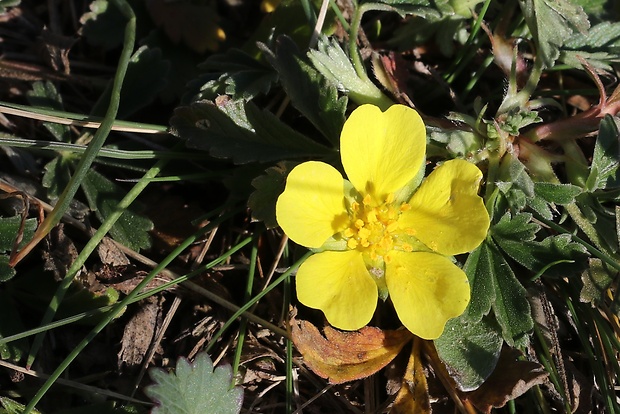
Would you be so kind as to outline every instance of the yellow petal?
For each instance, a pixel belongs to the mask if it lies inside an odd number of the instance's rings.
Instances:
[[[318,248],[330,237],[342,229],[346,224],[348,216],[344,204],[344,181],[340,173],[333,167],[325,163],[312,161],[298,165],[288,175],[284,192],[279,197],[276,204],[276,220],[286,234],[296,243],[311,248]]]
[[[402,214],[399,220],[399,227],[409,229],[407,233],[416,237],[431,249],[445,255],[453,255],[471,251],[483,241],[487,234],[489,226],[489,217],[482,199],[477,194],[482,175],[481,171],[473,164],[463,160],[451,160],[440,166],[426,178],[411,199],[409,203],[410,209]]]
[[[391,260],[386,265],[386,280],[390,296],[400,320],[406,328],[419,337],[426,339],[435,339],[440,336],[447,321],[463,313],[469,302],[470,296],[470,289],[467,277],[464,272],[444,256],[438,254],[425,252],[412,252],[390,251]]]
[[[426,132],[422,119],[416,111],[403,105],[393,105],[385,112],[372,105],[362,105],[352,112],[344,125],[341,136],[341,155],[344,168],[348,178],[358,191],[372,195],[376,202],[383,202],[388,194],[394,193],[403,187],[416,176],[425,158]]]
[[[371,319],[377,304],[378,293],[376,284],[366,269],[361,253],[357,251],[346,251],[342,252],[326,251],[310,256],[299,268],[296,278],[296,288],[299,301],[309,307],[322,310],[330,324],[337,328],[345,330],[356,330],[366,325]]]

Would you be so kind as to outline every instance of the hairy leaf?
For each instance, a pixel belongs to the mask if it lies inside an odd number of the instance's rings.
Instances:
[[[0,252],[6,252],[11,251],[18,236],[20,225],[22,220],[21,216],[13,216],[11,217],[0,217]],[[23,233],[21,236],[22,240],[19,244],[20,248],[31,239],[37,226],[37,219],[31,218],[33,219],[26,219],[24,226]]]
[[[11,217],[0,217],[0,282],[6,281],[14,277],[16,273],[15,269],[9,265],[9,254],[15,246],[15,241],[21,236],[21,240],[17,248],[24,246],[33,236],[37,226],[37,219],[26,219],[24,224],[23,233],[20,234],[20,228],[22,219],[21,216],[13,216]]]
[[[587,60],[591,64],[596,67],[611,70],[611,64],[620,61],[620,23],[616,22],[604,21],[590,28],[586,33],[580,32],[574,33],[565,43],[561,52],[560,58],[563,62],[580,69],[583,67],[583,64],[577,57]]]
[[[509,265],[493,241],[486,240],[475,250],[469,256],[464,269],[469,278],[472,291],[470,304],[463,317],[472,322],[478,321],[492,309],[501,328],[504,340],[511,346],[517,343],[523,345],[527,339],[526,335],[533,327],[533,321],[530,314],[530,307],[526,297],[526,291],[514,274]]]
[[[274,228],[278,226],[275,214],[275,208],[277,199],[284,190],[287,175],[296,164],[289,162],[279,162],[276,166],[268,168],[264,174],[257,177],[252,181],[252,185],[255,189],[248,199],[248,206],[252,211],[252,218],[258,221],[262,221],[268,229]]]
[[[513,155],[508,152],[502,159],[496,184],[500,191],[505,197],[512,209],[519,211],[525,207],[528,201],[532,199],[535,195],[535,189],[533,180],[529,175],[524,165]]]
[[[278,39],[275,53],[268,49],[265,45],[260,46],[266,58],[279,74],[280,80],[292,103],[332,144],[337,145],[344,121],[344,116],[347,104],[347,97],[338,97],[338,90],[306,61],[295,44],[289,37],[282,36]]]
[[[485,317],[480,320],[473,320],[466,314],[448,321],[442,335],[434,341],[439,356],[460,390],[465,391],[471,391],[476,389],[491,375],[498,361],[503,342],[501,329],[491,317]]]
[[[209,70],[208,74],[190,83],[189,87],[195,91],[191,101],[197,101],[203,99],[211,100],[217,98],[215,92],[229,95],[235,100],[241,99],[249,100],[261,94],[267,94],[277,78],[276,72],[271,68],[266,66],[242,50],[232,48],[225,53],[212,55],[203,63],[199,65],[200,70]]]
[[[538,57],[542,59],[544,64],[547,68],[553,67],[556,60],[559,57],[560,49],[566,41],[576,31],[585,32],[590,26],[587,16],[581,7],[576,5],[569,0],[519,0],[520,5],[526,22],[534,38]]]
[[[0,282],[4,282],[9,280],[13,278],[16,274],[15,269],[9,265],[10,258],[8,254],[0,254]]]
[[[573,202],[576,196],[582,192],[581,188],[577,186],[569,184],[556,184],[544,182],[536,182],[534,185],[535,194],[543,199],[547,202],[556,204],[565,205]]]
[[[582,273],[581,278],[583,285],[580,294],[580,301],[590,303],[594,306],[599,306],[603,304],[609,299],[608,292],[618,277],[618,272],[610,267],[599,259],[592,258],[589,263],[589,267]],[[620,297],[614,295],[612,310],[616,313],[620,307]]]
[[[620,187],[620,179],[618,176],[618,168],[620,165],[620,145],[618,139],[619,133],[618,126],[611,115],[606,115],[601,122],[598,136],[596,142],[589,175],[587,179],[586,186],[589,191],[593,191],[598,189],[615,188]]]
[[[611,206],[605,203],[603,199],[599,199],[599,194],[593,193],[582,193],[576,199],[576,203],[582,216],[577,218],[577,223],[580,227],[585,226],[585,228],[591,227],[590,231],[595,231],[587,235],[597,246],[609,252],[617,252],[620,247],[620,242],[616,225],[617,219],[615,206]],[[580,222],[581,219],[590,223]],[[574,221],[576,216],[573,216]],[[593,235],[596,238],[592,239]]]
[[[229,158],[238,164],[253,162],[265,162],[326,154],[329,150],[289,127],[268,111],[260,109],[251,102],[228,100],[224,98],[217,101],[217,105],[207,101],[195,103],[188,107],[177,108],[171,122],[174,133],[186,140],[188,146],[209,151],[210,155],[220,158]]]
[[[4,409],[7,414],[22,414],[25,408],[25,405],[19,403],[7,397],[0,397],[0,404]],[[30,413],[36,414],[40,414],[40,411],[33,409]]]
[[[540,241],[535,240],[536,234],[540,229],[539,225],[531,221],[532,217],[529,213],[519,213],[513,217],[507,212],[496,225],[492,226],[491,231],[493,239],[506,254],[517,262],[536,274],[544,274],[548,276],[564,276],[580,272],[586,265],[588,254],[583,245],[573,242],[570,234],[551,235]]]
[[[159,405],[152,409],[152,414],[236,414],[240,412],[243,399],[243,388],[236,386],[232,388],[232,368],[228,365],[221,365],[214,369],[213,363],[207,353],[199,353],[191,365],[184,357],[178,360],[175,372],[167,372],[161,369],[149,369],[149,374],[154,384],[145,388],[145,394]]]
[[[382,110],[386,110],[388,106],[392,103],[368,77],[360,78],[355,70],[348,57],[335,39],[329,40],[324,37],[318,42],[318,49],[312,49],[307,53],[315,68],[342,92],[346,92],[350,98],[358,104],[371,103],[379,106]]]
[[[318,375],[329,380],[333,384],[338,384],[370,376],[384,367],[397,355],[405,344],[412,339],[412,334],[408,330],[384,331],[374,327],[365,327],[358,331],[350,332],[342,332],[329,327],[325,327],[323,336],[316,327],[309,322],[292,320],[292,338],[297,348],[304,358],[305,363]]]
[[[496,273],[493,281],[496,294],[496,300],[493,304],[492,308],[499,324],[501,326],[504,339],[510,346],[525,346],[529,343],[527,335],[533,328],[533,321],[531,316],[530,305],[526,298],[527,292],[516,277],[509,265],[499,252],[495,246],[493,246],[495,267],[502,270]]]
[[[439,9],[444,11],[448,2],[444,0],[437,1],[421,0],[381,0],[377,1],[368,1],[363,4],[369,10],[378,10],[385,11],[387,6],[392,11],[397,13],[402,17],[413,14],[416,15],[425,16],[429,14],[438,14]]]

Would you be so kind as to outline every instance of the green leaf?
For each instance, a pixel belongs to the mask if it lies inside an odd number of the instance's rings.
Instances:
[[[13,7],[18,6],[21,2],[21,0],[0,0],[0,14],[2,14],[6,12],[9,7]]]
[[[465,315],[448,321],[442,335],[434,341],[439,357],[445,365],[451,377],[456,383],[459,389],[466,392],[475,390],[491,375],[499,359],[503,341],[500,329],[492,319],[486,316],[479,321],[471,321]]]
[[[560,53],[560,49],[575,31],[586,32],[590,25],[588,18],[582,7],[576,5],[569,0],[519,0],[523,15],[536,44],[537,56],[542,59],[545,66],[551,69]]]
[[[294,42],[288,36],[279,36],[275,53],[268,49],[265,45],[260,46],[266,58],[279,74],[280,80],[292,103],[333,145],[338,146],[340,134],[345,118],[345,112],[347,104],[347,97],[339,97],[337,89],[304,59]]]
[[[31,105],[36,107],[61,111],[64,111],[64,108],[61,95],[57,91],[53,83],[47,81],[45,82],[34,82],[32,86],[32,90],[27,92],[27,97],[28,101]],[[69,126],[56,123],[47,122],[43,122],[43,126],[53,135],[56,140],[63,142],[71,142],[71,135]]]
[[[552,220],[554,212],[558,215],[558,211],[555,204],[566,205],[574,202],[576,196],[582,192],[581,187],[569,184],[556,184],[545,182],[534,182],[534,188],[535,196],[527,200],[528,206],[539,214],[545,219]]]
[[[19,403],[7,397],[0,397],[0,405],[5,409],[7,414],[20,414],[25,410],[25,405]],[[40,414],[40,411],[33,409],[30,413],[36,414]]]
[[[71,176],[71,166],[74,156],[64,154],[55,158],[46,164],[44,168],[45,172],[42,179],[42,184],[47,190],[48,197],[52,200],[56,200],[69,183]]]
[[[90,12],[85,13],[80,19],[80,23],[83,25],[82,30],[83,35],[90,44],[97,46],[101,46],[107,49],[111,49],[122,44],[124,34],[122,30],[118,30],[119,27],[124,27],[125,19],[117,7],[115,7],[107,0],[95,0],[90,3]]]
[[[438,9],[445,8],[448,2],[440,0],[436,2],[432,2],[428,0],[382,0],[378,1],[367,1],[363,3],[365,8],[370,11],[373,10],[385,11],[387,6],[394,12],[398,13],[402,17],[409,15],[414,15],[425,16],[432,13],[434,14],[438,14]]]
[[[588,268],[582,273],[581,278],[583,285],[580,294],[580,301],[590,303],[594,306],[605,306],[609,298],[608,291],[617,279],[618,275],[617,271],[611,268],[599,259],[593,258],[590,259]],[[620,296],[614,295],[612,306],[612,310],[615,314],[620,307]]]
[[[96,214],[100,221],[104,221],[112,212],[116,210],[119,202],[125,195],[124,191],[114,183],[94,170],[90,169],[81,185],[88,201],[90,207]],[[141,249],[150,247],[150,238],[148,232],[153,228],[153,224],[148,218],[141,216],[130,210],[126,210],[110,230],[112,237],[118,242],[138,252]]]
[[[589,52],[581,50],[562,50],[560,54],[559,60],[568,65],[576,69],[583,69],[583,60],[586,60],[593,68],[609,71],[613,70],[612,64],[620,62],[620,54],[614,53],[610,53],[602,51],[598,52]]]
[[[170,67],[170,63],[162,59],[162,54],[160,49],[151,49],[146,46],[141,46],[131,57],[124,80],[117,117],[121,119],[125,118],[150,104],[165,87],[167,82],[167,77]],[[113,86],[113,80],[111,80],[106,89],[97,102],[92,111],[93,115],[104,115],[108,107]]]
[[[530,332],[533,327],[533,321],[530,314],[530,307],[526,297],[526,290],[517,279],[509,265],[494,243],[487,239],[473,252],[469,256],[464,267],[469,279],[471,287],[471,298],[469,306],[465,312],[464,317],[473,322],[479,321],[492,310],[501,328],[504,340],[510,345],[525,345],[527,340],[526,334]]]
[[[253,220],[262,221],[268,229],[274,228],[278,226],[276,219],[275,212],[276,202],[279,196],[284,190],[287,175],[297,163],[290,162],[280,162],[275,166],[268,168],[265,174],[258,176],[252,181],[252,185],[255,189],[248,199],[248,206],[252,211],[252,216]]]
[[[493,269],[494,263],[491,252],[485,242],[480,245],[480,246],[470,253],[463,268],[468,277],[471,289],[471,297],[470,302],[463,316],[472,321],[479,321],[490,312],[492,304],[495,300],[495,293],[493,285],[490,281],[494,276],[494,272],[498,269]]]
[[[0,252],[7,252],[12,250],[15,241],[18,234],[21,223],[21,216],[13,216],[11,217],[0,217]],[[29,219],[26,219],[23,232],[22,239],[19,245],[20,247],[26,244],[32,237],[37,226],[37,219],[33,218]]]
[[[537,111],[529,110],[524,110],[520,108],[514,108],[503,115],[505,115],[505,117],[499,125],[501,129],[514,136],[518,136],[521,129],[533,124],[536,123],[542,122],[542,118],[539,116]],[[494,125],[490,127],[494,129]]]
[[[483,146],[481,138],[475,132],[459,129],[444,129],[439,127],[427,125],[426,129],[428,141],[427,148],[427,157],[430,158],[434,155],[440,156],[445,152],[438,149],[445,149],[449,155],[449,158],[464,158],[472,160],[476,160],[476,156],[482,152]]]
[[[146,409],[131,404],[123,405],[118,404],[114,401],[105,401],[88,405],[56,411],[52,414],[146,414]]]
[[[216,54],[211,56],[203,63],[199,65],[199,69],[211,71],[208,75],[201,77],[189,85],[190,89],[196,91],[190,101],[196,101],[204,99],[212,100],[216,98],[215,92],[229,95],[235,100],[241,99],[249,100],[261,94],[267,94],[277,78],[276,72],[271,68],[266,66],[253,57],[241,50],[232,48],[228,50],[223,54]]]
[[[604,50],[608,47],[612,47],[615,48],[620,45],[620,23],[616,22],[605,21],[595,25],[586,32],[576,32],[565,42],[564,47],[571,49],[589,51],[597,51]]]
[[[490,242],[486,242],[492,252],[491,256],[494,263],[493,268],[495,271],[492,280],[495,292],[495,300],[492,306],[493,310],[498,322],[502,329],[502,336],[509,346],[525,346],[529,343],[527,334],[533,329],[533,320],[531,316],[531,311],[529,303],[527,299],[527,292],[516,277],[511,268],[499,251],[495,245]]]
[[[0,338],[5,337],[22,332],[26,329],[22,322],[20,315],[15,303],[11,299],[5,290],[0,290]],[[28,351],[29,348],[28,341],[24,338],[6,343],[0,342],[0,359],[14,362],[18,362]]]
[[[308,56],[314,66],[321,74],[341,91],[347,93],[350,98],[358,104],[370,103],[380,107],[382,110],[386,110],[393,102],[383,94],[379,88],[373,84],[367,76],[365,79],[360,78],[348,57],[334,38],[330,40],[323,36],[319,41],[316,50],[312,49],[308,51]]]
[[[199,353],[194,362],[190,364],[185,358],[180,358],[177,363],[176,372],[167,372],[161,369],[152,369],[148,371],[155,384],[146,387],[145,394],[150,398],[158,403],[157,407],[153,408],[152,414],[236,414],[240,412],[243,399],[243,389],[237,386],[232,388],[232,368],[228,365],[221,365],[214,370],[213,364],[207,353]]]
[[[569,184],[556,184],[545,182],[534,182],[534,190],[535,194],[550,203],[565,205],[574,202],[576,196],[582,192],[581,188],[577,186]]]
[[[13,278],[16,274],[15,268],[9,266],[10,256],[5,254],[0,254],[0,282],[4,282],[9,280]]]
[[[193,52],[185,47],[179,47],[179,44],[172,41],[160,30],[153,30],[145,37],[141,39],[140,43],[152,50],[157,49],[161,50],[162,56],[162,60],[168,62],[170,66],[166,79],[167,82],[164,88],[160,91],[159,96],[163,104],[173,104],[178,105],[179,100],[188,92],[187,87],[188,83],[195,80],[200,74],[197,67],[204,59],[204,57]]]
[[[219,99],[217,105],[207,101],[194,103],[190,106],[178,108],[171,120],[173,133],[186,140],[189,147],[206,150],[214,157],[232,159],[235,164],[276,161],[284,159],[325,155],[330,150],[289,127],[268,111],[260,109],[251,102]]]
[[[519,211],[526,207],[527,202],[535,196],[535,186],[525,167],[513,154],[507,153],[502,159],[497,178],[496,186],[505,197],[512,209]]]
[[[585,33],[579,32],[573,34],[573,36],[566,41],[561,52],[560,59],[565,63],[579,69],[583,68],[582,58],[587,60],[592,66],[610,71],[612,70],[611,64],[616,63],[620,60],[620,23],[607,21],[603,21],[593,27]]]
[[[601,122],[598,135],[595,146],[589,175],[586,184],[587,191],[593,191],[598,189],[615,188],[620,186],[620,179],[618,176],[618,168],[620,164],[620,145],[618,139],[619,134],[618,127],[614,119],[611,115],[606,115]]]
[[[581,6],[591,19],[594,18],[597,20],[613,20],[616,16],[614,8],[609,6],[612,4],[609,0],[573,0],[574,4]]]
[[[597,198],[598,194],[592,193],[582,193],[576,199],[576,204],[583,217],[577,217],[573,215],[572,217],[593,242],[599,247],[612,254],[620,249],[620,244],[616,227],[617,218],[615,206],[610,206]],[[582,223],[580,220],[586,220]]]
[[[540,241],[535,241],[536,233],[540,230],[540,226],[532,221],[532,216],[528,213],[520,213],[512,216],[507,212],[497,224],[493,225],[490,232],[497,245],[511,258],[534,273],[549,276],[565,276],[580,272],[586,265],[588,254],[583,245],[573,242],[570,234],[551,235]]]

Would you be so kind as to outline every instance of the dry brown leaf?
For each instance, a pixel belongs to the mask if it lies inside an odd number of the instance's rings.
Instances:
[[[431,414],[430,400],[426,376],[421,361],[420,352],[422,339],[415,338],[408,364],[402,380],[402,384],[390,412],[392,414]]]
[[[518,350],[510,348],[505,348],[502,353],[493,374],[476,390],[469,393],[465,393],[465,398],[470,401],[483,413],[490,413],[493,408],[499,408],[504,406],[507,402],[520,396],[534,386],[544,383],[548,375],[544,370],[543,366],[537,363],[529,361],[524,361],[519,359],[522,355]]]
[[[129,321],[125,327],[121,345],[121,349],[118,354],[118,364],[119,368],[124,365],[131,368],[141,364],[155,334],[157,326],[159,326],[161,321],[161,307],[163,303],[163,297],[150,297],[141,302],[142,306],[134,316]]]
[[[294,318],[291,322],[292,328],[292,337],[296,347],[303,356],[306,364],[318,375],[329,380],[334,385],[367,377],[375,373],[388,364],[400,351],[405,344],[412,338],[412,334],[406,330],[384,331],[374,327],[364,327],[358,331],[344,332],[328,327],[324,328],[324,337],[314,325],[306,321],[296,321]]]
[[[64,278],[68,269],[78,255],[78,251],[70,238],[65,235],[64,230],[64,225],[61,223],[50,231],[50,235],[46,238],[47,246],[43,253],[44,263],[44,270],[53,272],[54,279],[58,281]]]

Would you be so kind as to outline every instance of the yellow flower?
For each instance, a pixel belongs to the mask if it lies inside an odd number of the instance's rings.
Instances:
[[[469,302],[470,292],[467,275],[448,257],[474,250],[486,236],[489,226],[489,218],[482,200],[477,194],[482,174],[476,166],[463,160],[450,160],[438,167],[420,184],[424,174],[426,137],[424,124],[416,111],[403,105],[393,105],[385,112],[372,105],[364,105],[357,108],[346,121],[341,134],[341,159],[348,181],[333,167],[325,163],[312,161],[297,165],[288,176],[285,189],[277,201],[276,212],[278,223],[292,241],[317,251],[298,268],[296,279],[298,300],[307,306],[322,310],[330,324],[343,330],[357,330],[371,321],[379,297],[384,300],[389,296],[402,323],[413,333],[425,339],[434,339],[440,336],[448,319],[461,315]]]

